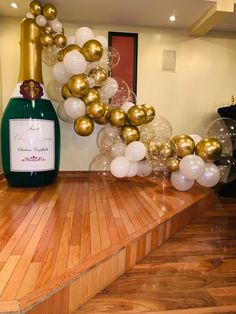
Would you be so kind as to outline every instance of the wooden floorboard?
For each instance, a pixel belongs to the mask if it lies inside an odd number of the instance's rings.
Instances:
[[[140,313],[177,314],[197,314],[220,313],[229,314],[236,313],[236,199],[218,199],[212,208],[176,234],[159,248],[143,259],[80,309],[74,314],[93,313],[121,313],[125,314]]]
[[[85,172],[61,174],[54,184],[45,187],[33,188],[15,188],[8,186],[5,180],[0,181],[0,313],[57,314],[68,314],[72,313],[156,248],[161,245],[180,229],[202,213],[211,206],[214,198],[214,192],[197,184],[189,191],[185,192],[176,191],[168,182],[153,183],[149,178],[134,178],[108,181],[94,173]]]

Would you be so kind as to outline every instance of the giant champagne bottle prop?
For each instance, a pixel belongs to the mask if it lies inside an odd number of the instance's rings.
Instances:
[[[24,19],[21,24],[20,55],[20,70],[18,82],[11,98],[3,114],[1,129],[2,143],[2,160],[4,175],[9,185],[14,186],[40,186],[49,184],[53,182],[58,173],[60,148],[60,132],[58,118],[50,100],[48,98],[43,85],[41,62],[41,58],[42,46],[40,40],[40,29],[33,19]]]

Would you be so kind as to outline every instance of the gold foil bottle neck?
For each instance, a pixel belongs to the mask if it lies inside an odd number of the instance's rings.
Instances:
[[[40,28],[36,23],[34,19],[26,19],[28,18],[22,20],[21,25],[20,49],[20,71],[18,81],[19,82],[26,80],[32,79],[38,82],[43,83],[42,74],[42,63],[41,61],[42,45],[40,41],[40,32],[41,32]]]

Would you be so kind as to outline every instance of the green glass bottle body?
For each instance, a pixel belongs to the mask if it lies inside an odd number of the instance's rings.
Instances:
[[[58,119],[55,111],[50,100],[44,99],[33,100],[22,98],[11,98],[4,112],[1,126],[2,164],[5,177],[9,185],[14,186],[41,186],[51,184],[58,174],[60,157],[60,131]]]
[[[5,109],[2,119],[1,128],[1,147],[3,171],[8,184],[12,186],[42,186],[52,183],[58,174],[60,155],[60,131],[58,118],[53,106],[47,95],[43,85],[42,72],[42,63],[41,59],[42,45],[40,41],[41,30],[34,20],[25,18],[21,24],[20,53],[20,70],[18,82],[11,98]]]

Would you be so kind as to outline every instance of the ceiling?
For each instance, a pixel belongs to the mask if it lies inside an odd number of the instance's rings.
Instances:
[[[79,23],[94,23],[127,25],[140,26],[166,27],[187,29],[194,23],[216,2],[212,0],[121,0],[117,1],[105,0],[65,0],[54,0],[46,1],[44,0],[40,3],[51,3],[55,5],[58,11],[58,19],[62,21],[71,21]],[[24,17],[28,10],[29,0],[14,0],[19,4],[19,9],[11,9],[10,4],[11,0],[0,0],[0,16],[11,16]],[[229,14],[224,20],[220,22],[212,29],[220,31],[231,31],[236,32],[236,12]],[[176,14],[176,20],[173,24],[168,19],[171,14]],[[233,1],[231,0],[217,0],[220,1]]]

